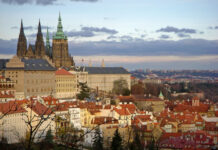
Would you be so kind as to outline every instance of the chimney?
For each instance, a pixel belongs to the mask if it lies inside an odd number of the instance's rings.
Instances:
[[[105,67],[104,60],[103,58],[101,65],[101,67]]]

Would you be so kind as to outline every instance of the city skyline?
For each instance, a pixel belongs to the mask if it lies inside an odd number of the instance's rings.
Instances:
[[[38,20],[41,21],[43,33],[47,32],[45,27],[49,27],[50,35],[50,39],[56,30],[58,14],[60,11],[63,22],[63,28],[65,33],[68,37],[69,47],[69,51],[74,58],[77,64],[81,65],[84,58],[86,65],[90,60],[95,65],[100,65],[103,58],[107,66],[123,66],[129,69],[147,68],[156,69],[218,69],[218,43],[217,39],[218,27],[218,23],[216,6],[218,2],[198,0],[189,1],[185,0],[181,1],[176,1],[168,0],[164,3],[157,0],[152,2],[136,1],[120,1],[94,0],[71,0],[62,1],[54,0],[50,1],[30,0],[21,1],[15,0],[8,1],[2,0],[0,2],[1,29],[0,36],[0,58],[10,57],[16,53],[16,48],[20,25],[21,17],[23,20],[25,33],[28,43],[34,44],[37,31]]]

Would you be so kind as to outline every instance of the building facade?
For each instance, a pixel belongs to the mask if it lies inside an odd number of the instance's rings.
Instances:
[[[72,98],[76,96],[77,90],[77,79],[75,74],[72,74],[64,69],[60,69],[58,70],[57,70],[55,74],[56,78],[56,97],[59,98]]]
[[[123,68],[121,67],[85,67],[85,71],[88,72],[88,78],[87,83],[89,88],[96,90],[108,92],[112,91],[113,87],[114,81],[121,79],[127,80],[129,90],[131,86],[131,76],[129,72]]]
[[[25,59],[23,58],[21,59],[16,56],[15,55],[12,59],[8,60],[9,61],[5,64],[5,68],[0,68],[0,70],[4,70],[5,77],[10,79],[15,82],[14,87],[15,91],[15,97],[18,98],[24,98],[28,96],[40,96],[55,95],[55,71],[56,69],[49,64],[45,59]]]

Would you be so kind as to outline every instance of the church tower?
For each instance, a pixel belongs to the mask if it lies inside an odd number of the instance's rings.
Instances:
[[[74,63],[72,58],[69,54],[68,49],[68,40],[63,31],[62,23],[61,21],[61,17],[59,13],[59,16],[57,30],[56,34],[53,36],[52,49],[52,54],[53,62],[55,63],[55,67],[57,68],[62,67],[71,67]]]
[[[19,35],[17,47],[17,56],[20,58],[24,57],[26,53],[27,49],[27,42],[24,32],[22,19],[21,21],[20,34]]]
[[[49,36],[48,27],[47,28],[46,41],[46,55],[50,57],[51,59],[52,57],[52,50],[50,44],[50,40]]]
[[[36,58],[43,58],[41,57],[45,56],[45,47],[43,39],[43,36],[41,30],[41,25],[39,20],[38,30],[37,37],[35,44],[35,52]]]

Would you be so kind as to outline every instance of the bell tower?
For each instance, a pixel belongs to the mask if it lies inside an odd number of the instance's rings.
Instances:
[[[68,49],[68,40],[63,31],[63,28],[60,14],[59,12],[59,16],[57,30],[56,34],[53,36],[52,47],[52,59],[55,64],[56,69],[57,68],[62,67],[71,67],[74,63],[72,58],[69,54]]]

